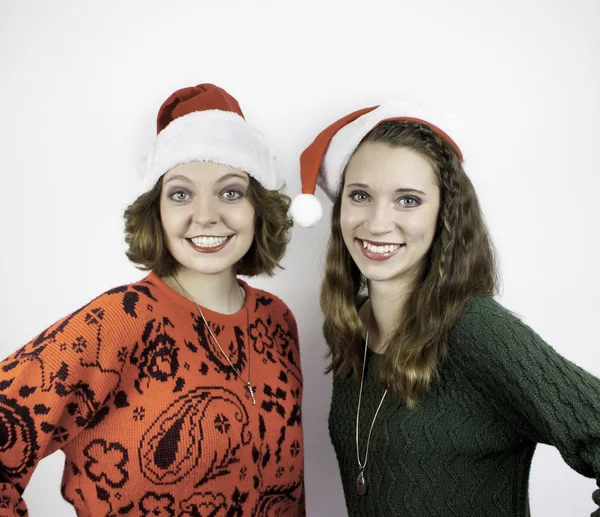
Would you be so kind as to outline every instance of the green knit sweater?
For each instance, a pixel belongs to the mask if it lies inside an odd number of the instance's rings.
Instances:
[[[355,440],[355,428],[359,383],[354,377],[335,379],[329,420],[330,434],[338,459],[349,516],[456,517],[525,517],[529,515],[528,482],[532,456],[537,443],[550,444],[558,448],[566,462],[581,475],[597,478],[600,487],[600,381],[560,356],[515,316],[491,299],[481,298],[473,302],[451,331],[448,358],[440,368],[440,375],[416,409],[409,409],[388,393],[373,429],[365,476],[368,490],[366,496],[357,496],[355,488],[358,471]],[[361,462],[364,458],[368,430],[383,392],[378,382],[379,356],[368,351],[360,426]],[[595,503],[600,505],[600,489],[593,494]],[[591,515],[600,517],[600,508]]]

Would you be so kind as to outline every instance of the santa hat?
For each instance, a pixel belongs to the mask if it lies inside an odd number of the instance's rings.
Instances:
[[[425,124],[452,145],[462,163],[463,157],[459,143],[461,139],[460,123],[449,114],[431,112],[415,104],[404,102],[388,102],[382,105],[362,109],[345,116],[322,131],[300,156],[300,167],[302,187],[302,194],[294,198],[290,211],[295,222],[304,227],[314,226],[322,217],[322,208],[320,202],[314,195],[317,183],[331,200],[335,199],[343,172],[350,158],[364,137],[382,122],[391,121],[413,121]]]
[[[276,153],[266,137],[246,121],[237,100],[224,90],[212,84],[201,84],[196,86],[184,88],[176,91],[164,102],[159,111],[157,119],[157,138],[142,167],[140,173],[144,181],[144,190],[150,190],[164,173],[178,165],[191,162],[212,162],[229,166],[242,170],[254,178],[266,188],[272,190],[278,188],[274,162]]]

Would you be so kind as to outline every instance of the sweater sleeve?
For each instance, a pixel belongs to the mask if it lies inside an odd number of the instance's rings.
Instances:
[[[294,369],[297,373],[297,378],[300,385],[297,397],[297,404],[295,409],[298,421],[302,426],[302,408],[303,386],[303,381],[300,357],[299,335],[295,318],[291,310],[287,309],[283,316],[289,331],[293,348],[288,352],[288,358],[290,365],[293,365]],[[297,516],[300,517],[305,517],[306,513],[305,502],[305,486],[304,465],[302,461],[302,473],[300,501]],[[304,459],[304,442],[302,439],[300,457]]]
[[[27,515],[27,508],[21,496],[38,462],[46,456],[63,447],[85,429],[95,426],[105,418],[109,410],[106,403],[119,384],[128,352],[126,315],[123,311],[122,292],[107,293],[52,326],[0,363],[0,516]]]
[[[474,302],[451,333],[451,355],[465,376],[516,429],[533,441],[555,446],[569,465],[580,474],[595,478],[600,488],[600,380],[561,356],[518,318],[491,299],[482,299]],[[592,496],[595,503],[600,506],[600,490],[596,490]],[[600,517],[600,507],[591,516]]]

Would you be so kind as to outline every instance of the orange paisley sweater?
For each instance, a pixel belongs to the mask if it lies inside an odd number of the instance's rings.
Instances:
[[[246,307],[234,314],[226,315],[204,310],[209,325],[243,379],[247,377],[250,358],[251,382],[255,390],[256,406],[210,337],[194,303],[181,296],[152,273],[139,282],[112,289],[49,328],[0,364],[0,516],[23,516],[28,514],[22,493],[38,461],[60,448],[66,456],[61,495],[75,507],[78,516],[182,517],[187,516],[304,516],[303,449],[301,418],[302,381],[296,325],[292,313],[279,298],[239,281],[246,291]]]

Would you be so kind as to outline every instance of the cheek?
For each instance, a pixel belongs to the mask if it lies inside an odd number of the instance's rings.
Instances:
[[[161,199],[160,208],[160,218],[162,227],[166,238],[170,237],[170,234],[173,230],[173,213]]]
[[[340,213],[340,225],[342,233],[345,239],[347,234],[349,234],[360,225],[361,219],[361,215],[359,210],[343,201],[341,206]]]
[[[411,217],[406,219],[403,226],[406,234],[417,240],[422,240],[431,243],[435,234],[437,219],[437,210],[428,210],[430,211],[420,213],[414,212]]]
[[[230,206],[225,215],[225,219],[226,223],[231,229],[241,233],[242,232],[246,233],[250,232],[253,236],[254,230],[255,210],[249,201],[242,204]]]
[[[186,221],[189,217],[180,209],[175,209],[167,204],[161,202],[160,209],[160,215],[162,227],[166,237],[173,237],[173,234],[184,230],[186,226]]]

